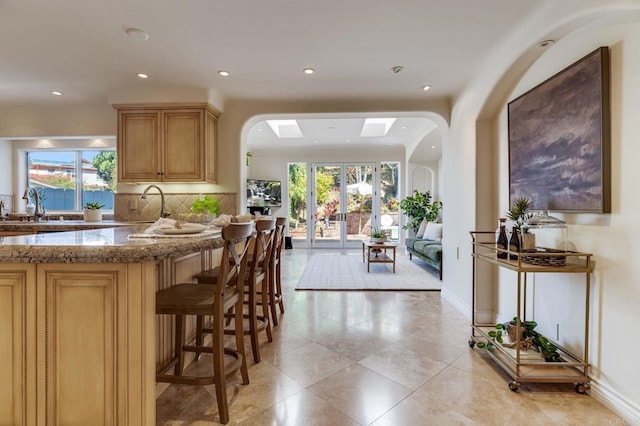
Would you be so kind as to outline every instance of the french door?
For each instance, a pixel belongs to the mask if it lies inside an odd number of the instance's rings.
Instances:
[[[360,241],[369,237],[372,226],[376,226],[373,212],[377,211],[377,200],[375,188],[377,187],[376,169],[374,163],[334,163],[312,163],[312,186],[311,193],[312,207],[309,233],[312,233],[311,246],[315,248],[340,248],[359,247]]]

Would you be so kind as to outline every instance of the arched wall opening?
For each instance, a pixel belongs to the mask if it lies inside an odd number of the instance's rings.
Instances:
[[[364,149],[340,150],[333,154],[333,160],[362,161],[370,161],[380,157],[382,152],[390,153],[390,159],[401,162],[403,183],[401,190],[402,197],[413,192],[413,170],[417,167],[424,167],[429,170],[429,175],[424,174],[420,186],[426,185],[428,179],[432,192],[436,190],[439,175],[437,171],[437,164],[410,164],[408,158],[426,138],[430,134],[438,134],[438,150],[446,150],[448,132],[448,124],[442,116],[436,113],[423,111],[395,111],[390,112],[326,113],[282,114],[262,114],[251,117],[243,124],[241,132],[240,159],[239,193],[243,195],[246,191],[246,181],[250,172],[249,167],[246,167],[246,154],[251,151],[249,137],[251,129],[259,123],[268,120],[301,119],[353,118],[366,117],[418,117],[426,120],[430,123],[419,137],[408,146],[396,147],[371,147]],[[284,152],[276,150],[271,151],[279,156],[287,156],[291,162],[317,160],[328,161],[330,154],[325,153],[319,154],[318,150],[310,148],[293,148]],[[252,153],[250,164],[262,157],[268,158],[270,154],[261,151]],[[240,211],[244,211],[246,207],[246,200],[240,198]],[[283,206],[286,191],[283,187]],[[425,143],[433,143],[432,139]],[[432,131],[437,128],[437,132]]]

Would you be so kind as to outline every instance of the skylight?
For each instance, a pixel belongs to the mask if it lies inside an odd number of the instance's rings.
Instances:
[[[290,138],[302,138],[303,135],[300,129],[296,120],[267,120],[268,124],[279,138],[285,139]]]
[[[382,137],[386,135],[396,120],[396,118],[366,118],[360,134],[361,137]]]

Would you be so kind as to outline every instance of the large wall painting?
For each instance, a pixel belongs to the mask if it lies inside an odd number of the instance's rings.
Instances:
[[[609,47],[601,47],[519,97],[508,104],[510,201],[523,196],[532,200],[534,209],[571,212],[594,212],[607,213],[611,211],[610,192],[610,118],[609,95]]]

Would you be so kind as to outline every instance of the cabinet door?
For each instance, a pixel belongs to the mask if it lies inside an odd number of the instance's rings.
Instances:
[[[132,111],[120,110],[118,114],[118,139],[117,143],[118,161],[118,178],[120,182],[152,182],[161,180],[161,172],[160,161],[162,153],[160,147],[161,140],[159,131],[160,127],[160,111]]]
[[[37,266],[37,354],[38,424],[65,425],[155,425],[154,362],[153,358],[154,326],[154,303],[155,263],[141,264],[42,264]]]
[[[43,316],[38,323],[39,339],[38,364],[40,368],[38,374],[39,394],[45,396],[39,403],[40,415],[57,425],[72,424],[116,424],[116,382],[117,366],[116,362],[117,286],[120,271],[116,270],[95,273],[77,268],[60,267],[53,265],[43,265],[39,271],[38,310]]]
[[[175,111],[169,110],[163,112],[163,135],[164,139],[163,148],[163,170],[162,180],[166,182],[204,182],[204,153],[203,140],[204,130],[203,109],[184,109]]]
[[[35,292],[36,285],[35,274],[35,265],[11,264],[0,265],[0,366],[0,425],[36,425],[36,335]]]
[[[217,117],[209,111],[207,110],[205,120],[205,155],[206,161],[205,165],[206,175],[206,181],[214,183],[218,183],[217,168]]]

